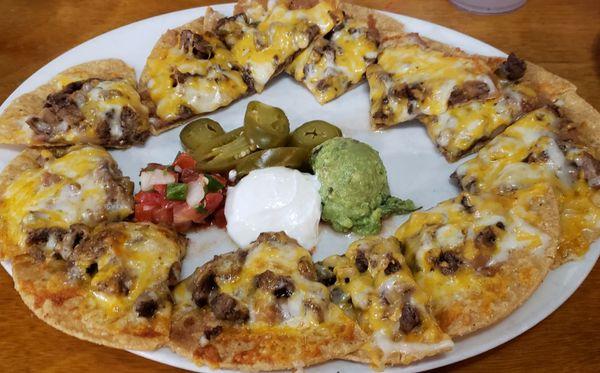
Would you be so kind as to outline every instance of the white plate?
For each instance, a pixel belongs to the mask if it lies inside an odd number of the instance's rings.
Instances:
[[[448,164],[431,143],[423,127],[415,123],[406,125],[382,132],[369,131],[369,110],[368,87],[363,84],[342,97],[323,106],[319,105],[308,91],[288,77],[281,77],[271,84],[265,92],[242,100],[227,108],[210,115],[227,130],[241,126],[247,102],[256,99],[285,109],[293,128],[313,118],[327,120],[342,128],[344,135],[366,142],[379,151],[387,168],[392,193],[403,198],[410,198],[423,207],[428,208],[457,194],[456,188],[449,183],[448,176],[456,169],[456,164]],[[404,368],[393,368],[388,371],[412,372],[435,368],[471,357],[493,348],[517,336],[537,324],[562,304],[579,286],[593,267],[600,253],[600,243],[596,241],[582,261],[569,263],[550,273],[540,287],[528,301],[509,317],[496,325],[457,341],[453,351]],[[195,8],[154,17],[119,28],[90,40],[63,54],[39,70],[14,91],[0,108],[4,109],[12,99],[39,86],[61,71],[73,65],[95,59],[113,57],[120,58],[134,66],[139,74],[154,43],[166,29],[176,27],[203,15],[205,8]],[[181,148],[178,136],[180,128],[150,139],[144,146],[122,151],[112,151],[122,170],[137,183],[139,170],[149,162],[170,163]],[[493,56],[505,56],[501,51],[480,41],[441,26],[401,15],[385,13],[404,23],[406,29],[461,48],[467,52]],[[183,277],[191,274],[195,267],[216,255],[236,247],[223,230],[208,229],[192,235],[189,250],[183,264]],[[315,257],[320,259],[331,254],[344,252],[349,243],[357,237],[338,234],[324,226]],[[153,352],[131,351],[143,357],[188,370],[207,371],[206,367],[200,368],[164,348]],[[332,361],[306,370],[313,372],[345,372],[365,371],[366,365],[343,361]],[[22,148],[0,146],[0,167],[4,167]],[[391,233],[407,217],[396,217],[386,221],[384,233]],[[233,4],[213,6],[225,14],[232,14]],[[10,272],[9,263],[3,263],[4,267]]]

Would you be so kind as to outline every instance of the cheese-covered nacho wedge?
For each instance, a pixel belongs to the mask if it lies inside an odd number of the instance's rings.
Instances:
[[[99,344],[124,349],[153,350],[165,344],[169,336],[172,306],[169,288],[178,281],[181,260],[186,251],[186,240],[170,230],[152,224],[121,222],[98,226],[77,244],[68,256],[58,251],[36,255],[20,255],[13,260],[13,274],[16,288],[26,305],[41,319],[52,326],[70,335]]]
[[[491,192],[502,195],[542,182],[552,184],[559,199],[560,217],[560,242],[555,264],[578,258],[586,252],[590,244],[600,236],[600,161],[594,157],[596,146],[592,144],[600,138],[598,133],[588,133],[584,144],[575,140],[582,135],[582,129],[585,124],[573,122],[563,109],[573,105],[588,105],[573,93],[569,93],[554,106],[541,108],[526,115],[481,149],[475,158],[459,166],[455,174],[462,188],[472,192]],[[596,121],[595,125],[600,126],[600,113],[588,115],[585,120]],[[593,145],[588,147],[585,143]]]
[[[559,230],[557,202],[551,187],[544,184],[538,184],[530,188],[499,196],[495,194],[473,195],[465,192],[454,198],[441,203],[427,211],[414,213],[395,233],[417,283],[430,296],[432,311],[442,329],[452,336],[464,335],[492,324],[507,316],[527,299],[543,280],[553,262],[558,240]]]
[[[376,61],[379,43],[381,39],[403,34],[403,24],[377,11],[352,4],[342,3],[341,7],[344,14],[344,20],[327,34],[316,39],[308,48],[298,55],[286,69],[287,73],[291,75],[298,81],[304,84],[315,97],[319,103],[323,104],[340,96],[363,80],[367,67]]]
[[[373,20],[369,25],[368,19],[356,18],[346,13],[344,20],[329,33],[322,37],[317,38],[310,46],[296,57],[286,70],[291,75],[298,81],[303,83],[315,97],[319,103],[323,104],[336,98],[344,93],[353,86],[362,81],[367,67],[376,61],[378,50],[378,37]]]
[[[213,32],[230,48],[234,61],[239,65],[250,88],[258,92],[262,92],[266,84],[273,78],[285,69],[295,56],[309,46],[316,37],[327,34],[335,25],[341,21],[342,13],[336,0],[298,1],[285,1],[281,0],[274,3],[267,12],[258,23],[253,20],[258,16],[252,10],[261,8],[260,4],[250,8],[250,15],[243,12],[227,18],[222,18],[214,22]]]
[[[78,144],[94,144],[110,147],[120,148],[144,142],[149,134],[148,110],[142,103],[137,88],[135,71],[121,60],[107,59],[87,62],[70,68],[58,74],[49,82],[28,93],[16,98],[0,116],[0,143],[9,144],[20,144],[32,146],[58,146]]]
[[[368,67],[366,75],[369,83],[371,104],[370,113],[373,127],[377,128],[393,126],[424,115],[439,115],[447,111],[449,107],[476,100],[481,101],[497,97],[499,92],[494,74],[490,67],[488,58],[467,54],[457,49],[421,37],[416,34],[406,34],[383,41],[381,45],[377,63]]]
[[[451,349],[453,344],[449,337],[442,331],[429,311],[429,300],[427,294],[416,284],[401,252],[398,241],[394,237],[386,238],[371,236],[352,243],[345,255],[334,255],[317,264],[320,280],[329,286],[332,300],[349,315],[357,320],[361,328],[371,338],[359,349],[344,358],[352,360],[369,363],[380,369],[387,365],[404,365]]]
[[[248,89],[240,68],[234,61],[232,54],[216,35],[205,31],[203,17],[177,28],[168,31],[160,37],[147,60],[140,79],[140,87],[145,102],[150,109],[152,131],[157,134],[180,124],[183,120],[198,114],[207,113],[229,104],[247,93]]]
[[[519,118],[525,114],[550,102],[560,95],[575,88],[572,84],[531,63],[525,62],[512,54],[495,69],[495,74],[499,80],[500,96],[491,100],[481,101],[472,101],[454,106],[438,116],[424,116],[419,119],[425,124],[429,135],[437,147],[449,162],[453,162],[470,153],[474,153]]]
[[[175,306],[170,345],[173,350],[198,364],[212,367],[254,371],[261,370],[296,369],[343,356],[357,349],[365,341],[365,337],[356,323],[339,308],[331,303],[329,290],[317,280],[317,274],[309,252],[282,233],[263,233],[250,247],[216,257],[196,270],[193,274],[174,289]]]
[[[99,147],[88,145],[77,145],[70,148],[27,149],[9,163],[0,175],[0,258],[7,259],[16,255],[39,250],[60,252],[67,256],[91,227],[99,223],[123,220],[133,212],[133,184],[128,177],[124,177],[113,159],[107,151]]]

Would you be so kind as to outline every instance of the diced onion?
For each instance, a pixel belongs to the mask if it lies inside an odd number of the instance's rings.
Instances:
[[[175,175],[165,170],[161,169],[157,169],[150,171],[145,171],[141,172],[140,177],[141,187],[142,191],[149,191],[153,189],[154,185],[168,184],[176,182]]]

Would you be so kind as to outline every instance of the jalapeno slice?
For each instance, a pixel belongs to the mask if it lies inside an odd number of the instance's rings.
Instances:
[[[289,121],[284,112],[279,108],[267,105],[257,101],[253,101],[248,104],[244,119],[244,134],[250,143],[260,149],[266,149],[284,146],[288,140],[289,132]]]
[[[237,177],[238,179],[246,175],[253,170],[269,167],[279,166],[298,169],[304,166],[308,159],[309,153],[305,148],[293,147],[278,147],[255,152],[243,158],[237,163],[236,168]]]
[[[192,121],[187,124],[180,133],[180,139],[185,149],[196,149],[200,147],[205,143],[210,140],[221,135],[225,134],[225,132],[218,122],[208,118],[201,118]]]
[[[239,128],[214,138],[203,144],[198,148],[190,151],[190,155],[197,161],[197,168],[202,171],[207,172],[221,172],[228,171],[234,168],[238,160],[252,153],[256,148],[254,145],[250,144],[243,134],[243,128]]]
[[[289,143],[289,146],[296,147],[302,147],[310,151],[311,150],[318,145],[332,138],[342,136],[342,131],[337,127],[325,121],[319,120],[314,120],[305,123],[292,132]]]

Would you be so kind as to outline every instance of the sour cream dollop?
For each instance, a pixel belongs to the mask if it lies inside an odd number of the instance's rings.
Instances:
[[[321,213],[321,199],[319,193],[320,184],[315,176],[283,167],[272,167],[252,171],[234,187],[228,187],[225,209],[225,214],[227,221],[227,230],[232,239],[242,248],[258,238],[260,233],[284,231],[287,235],[297,240],[302,247],[309,248],[316,246],[318,239],[318,229]]]

